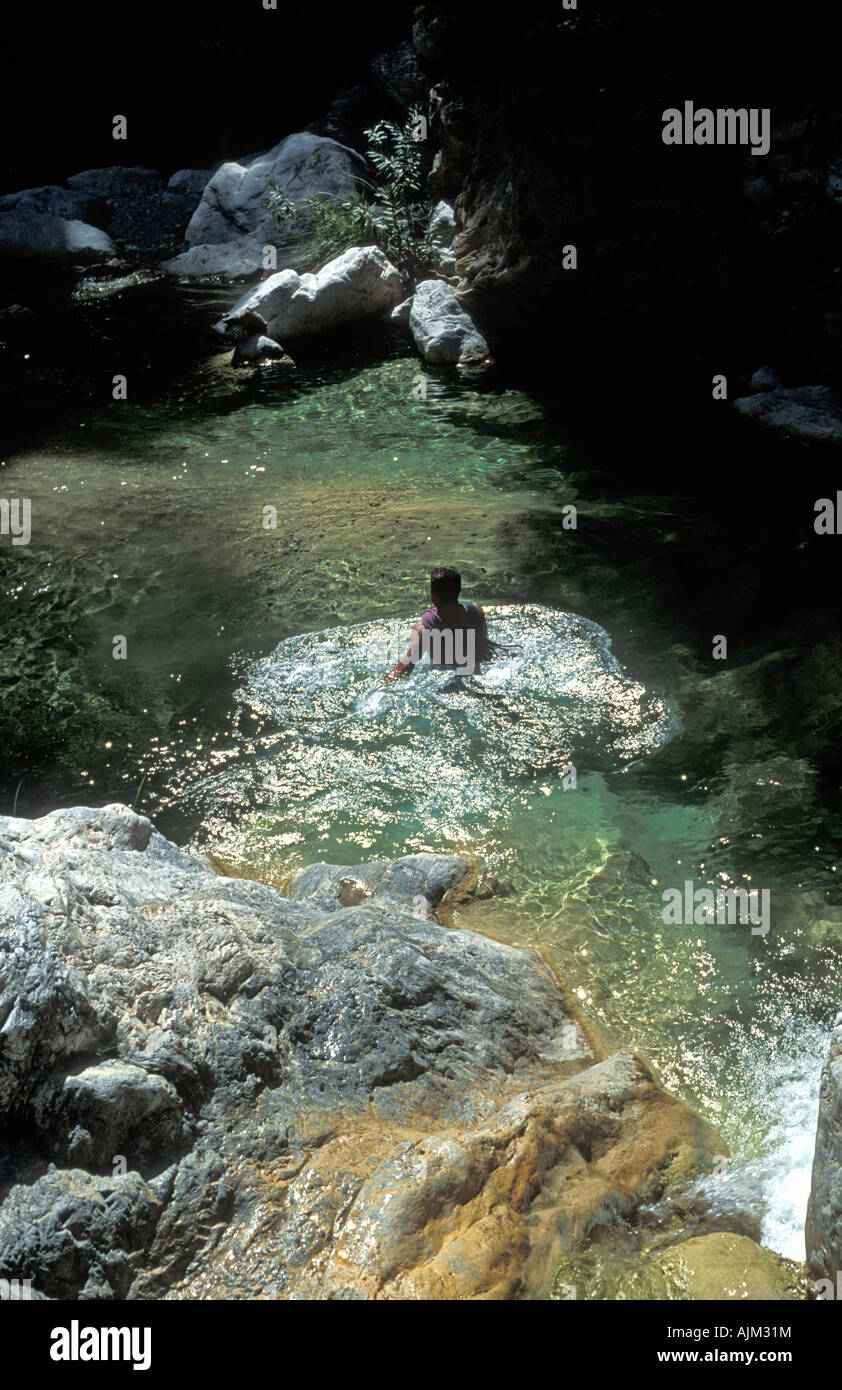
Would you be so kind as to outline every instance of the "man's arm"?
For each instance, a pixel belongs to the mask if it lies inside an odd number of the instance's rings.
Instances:
[[[385,683],[389,684],[398,679],[404,678],[410,674],[419,657],[424,629],[423,623],[419,620],[413,627],[410,645],[405,655],[385,677]]]

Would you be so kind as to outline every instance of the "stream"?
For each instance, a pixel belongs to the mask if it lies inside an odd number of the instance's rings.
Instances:
[[[212,320],[214,295],[186,297],[152,284],[111,299],[82,298],[63,345],[40,344],[26,417],[15,419],[2,458],[5,495],[32,499],[32,543],[0,549],[0,621],[9,662],[8,813],[39,814],[60,803],[125,800],[153,818],[163,832],[212,856],[229,871],[283,884],[294,870],[317,859],[348,864],[422,850],[468,853],[481,863],[487,892],[459,908],[458,923],[547,951],[611,1046],[640,1048],[665,1083],[718,1127],[732,1154],[701,1192],[711,1208],[750,1207],[765,1245],[801,1260],[822,1059],[841,993],[835,824],[786,725],[752,727],[751,691],[729,662],[729,698],[711,703],[710,634],[725,630],[720,603],[760,546],[776,544],[771,515],[747,541],[735,519],[704,508],[684,469],[669,490],[635,471],[624,425],[591,430],[526,389],[481,391],[429,369],[420,399],[417,360],[396,336],[338,344],[316,361],[235,373],[213,345],[177,366],[183,326],[148,379],[140,364],[160,341],[161,306],[195,325]],[[463,681],[425,667],[386,691],[379,677],[426,605],[428,571],[436,563],[458,566],[465,596],[487,606],[490,635],[514,650]],[[665,925],[661,893],[690,879],[696,886],[769,888],[773,928],[765,938],[744,925]],[[130,320],[138,320],[126,403],[91,388],[92,363],[72,361],[74,341],[96,331],[95,362],[115,371]],[[590,1271],[597,1297],[624,1297],[625,1264]],[[661,424],[660,452],[687,452],[680,421]],[[715,586],[709,622],[699,615],[698,576]],[[737,553],[728,581],[714,576]]]

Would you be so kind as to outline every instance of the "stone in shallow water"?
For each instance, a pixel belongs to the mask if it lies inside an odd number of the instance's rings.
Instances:
[[[236,240],[222,244],[194,245],[187,250],[161,263],[161,267],[166,273],[188,279],[201,279],[219,276],[228,279],[251,276],[257,273],[261,267],[263,247],[262,241],[249,234]]]
[[[310,902],[331,910],[367,901],[379,905],[389,905],[405,911],[408,906],[414,916],[429,918],[433,909],[438,908],[444,898],[466,880],[471,868],[463,859],[428,854],[407,856],[394,861],[376,860],[352,869],[329,864],[313,864],[295,874],[288,893],[292,900]]]
[[[409,317],[409,327],[417,348],[424,360],[433,364],[455,365],[484,359],[489,356],[488,344],[467,312],[459,302],[450,286],[441,280],[428,280],[420,283],[416,289]]]
[[[792,1301],[805,1299],[809,1286],[801,1266],[758,1245],[748,1237],[728,1232],[716,1232],[690,1239],[670,1247],[653,1257],[655,1263],[677,1287],[684,1298],[701,1301]]]
[[[281,359],[285,356],[284,348],[277,342],[261,333],[254,333],[237,344],[232,355],[232,366],[237,367],[260,364],[262,362]]]
[[[267,335],[278,340],[312,336],[337,329],[348,323],[390,310],[403,294],[401,277],[378,247],[352,247],[326,264],[315,274],[300,274],[289,268],[273,275],[242,297],[216,326],[225,334],[237,334],[243,321],[250,322],[257,316],[265,322]]]

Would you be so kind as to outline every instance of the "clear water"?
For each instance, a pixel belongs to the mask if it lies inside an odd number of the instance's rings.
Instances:
[[[811,831],[799,807],[758,829],[751,817],[722,835],[736,768],[716,769],[715,755],[681,769],[684,730],[674,689],[688,669],[676,632],[651,621],[660,602],[634,519],[660,531],[674,522],[680,499],[590,498],[591,529],[565,530],[563,507],[582,500],[562,430],[523,392],[481,395],[430,374],[427,399],[415,399],[418,363],[394,348],[386,361],[346,353],[330,366],[273,367],[243,375],[211,355],[152,398],[65,408],[3,454],[4,494],[32,498],[31,546],[2,552],[5,600],[17,604],[36,665],[50,662],[77,702],[79,751],[66,777],[66,799],[134,801],[168,832],[213,852],[228,869],[282,883],[293,869],[317,859],[346,863],[421,849],[466,852],[480,859],[497,892],[462,909],[464,924],[549,951],[611,1043],[643,1049],[668,1085],[716,1124],[733,1151],[728,1172],[756,1202],[766,1243],[800,1259],[821,1063],[840,982],[838,947],[832,938],[818,949],[798,909],[799,893],[819,897],[830,882],[832,846],[806,843]],[[420,667],[409,681],[383,689],[379,648],[398,644],[425,605],[425,574],[436,563],[458,563],[467,595],[489,605],[491,635],[520,649],[466,682]],[[781,893],[776,929],[763,939],[743,927],[668,927],[661,921],[661,890],[681,884],[747,884]],[[641,546],[640,590],[618,585],[615,547]],[[27,769],[20,789],[22,814],[39,809],[36,773]],[[579,606],[609,617],[610,631],[569,611]],[[788,749],[765,740],[764,758],[787,757]],[[111,656],[116,635],[127,638],[127,660]],[[708,1198],[728,1203],[712,1177]],[[759,752],[747,743],[746,768]]]

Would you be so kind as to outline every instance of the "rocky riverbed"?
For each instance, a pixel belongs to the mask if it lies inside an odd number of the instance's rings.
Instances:
[[[0,1215],[0,1277],[30,1277],[36,1295],[48,1298],[514,1298],[545,1293],[559,1259],[600,1230],[680,1193],[723,1152],[721,1137],[662,1087],[641,1058],[623,1051],[606,1057],[554,972],[538,954],[441,924],[436,915],[472,890],[472,868],[463,860],[425,854],[349,868],[314,865],[295,876],[286,895],[263,884],[220,876],[158,834],[146,818],[119,804],[54,812],[36,821],[0,819],[2,935],[0,1002],[4,1139]],[[756,1265],[767,1270],[758,1247],[741,1236]],[[685,1249],[674,1240],[676,1269]]]
[[[0,1279],[31,1278],[37,1298],[806,1298],[835,1285],[841,1248],[839,1021],[823,1071],[804,1265],[775,1255],[751,1145],[727,1182],[728,1148],[709,1120],[728,1119],[728,1048],[737,1085],[796,1115],[801,1147],[829,1023],[840,936],[837,862],[840,640],[819,599],[830,587],[840,409],[838,229],[842,211],[839,115],[790,98],[776,111],[768,162],[734,150],[718,164],[676,163],[647,127],[667,75],[629,62],[629,49],[671,23],[664,6],[634,14],[523,12],[511,49],[508,17],[478,26],[444,6],[420,6],[409,37],[309,125],[261,130],[261,143],[201,168],[132,164],[84,169],[0,197],[1,348],[20,413],[59,422],[47,461],[31,439],[3,463],[35,500],[36,536],[2,592],[8,642],[6,808],[0,843]],[[567,757],[568,723],[551,704],[533,709],[536,686],[450,698],[446,713],[474,738],[472,799],[457,799],[465,770],[444,759],[408,808],[403,798],[420,739],[431,758],[442,716],[386,710],[341,667],[353,623],[404,617],[431,544],[465,553],[475,582],[506,598],[513,639],[563,604],[607,623],[656,689],[670,683],[669,738],[610,743],[611,757],[595,760],[592,726],[574,726],[586,765],[574,809],[551,778]],[[370,177],[364,128],[385,113],[400,121],[419,102],[427,113],[430,266],[414,276],[368,243],[320,257],[294,211],[314,194],[338,204]],[[653,888],[691,862],[700,876],[773,882],[772,949],[663,937]],[[231,739],[221,733],[225,665],[271,650],[280,635],[288,644],[252,668]],[[499,385],[541,379],[579,423],[523,432],[539,407]],[[96,654],[127,623],[144,658],[124,685]],[[658,454],[650,399],[668,375],[683,431]],[[124,803],[144,790],[195,850],[180,848]],[[613,670],[605,724],[616,733],[637,686]],[[769,457],[785,468],[786,533],[770,520]],[[727,373],[725,427],[703,415],[714,367]],[[673,492],[676,471],[697,468],[716,501]],[[84,806],[23,818],[69,795],[51,778],[54,760]],[[646,380],[624,431],[617,378]],[[277,183],[295,206],[283,231],[267,210]],[[710,667],[711,633],[727,627],[732,664]],[[635,433],[647,479],[618,478]],[[687,418],[709,431],[709,458],[691,454]],[[591,671],[574,692],[574,712],[609,679]],[[637,1043],[671,1060],[670,1094]],[[362,367],[355,354],[368,334],[388,361]],[[785,1221],[800,1232],[804,1195],[795,1182]],[[128,372],[129,398],[109,399],[116,368]],[[558,385],[585,369],[575,402]],[[722,496],[744,520],[723,522]],[[669,723],[660,693],[648,712]],[[183,612],[161,578],[174,574]]]

